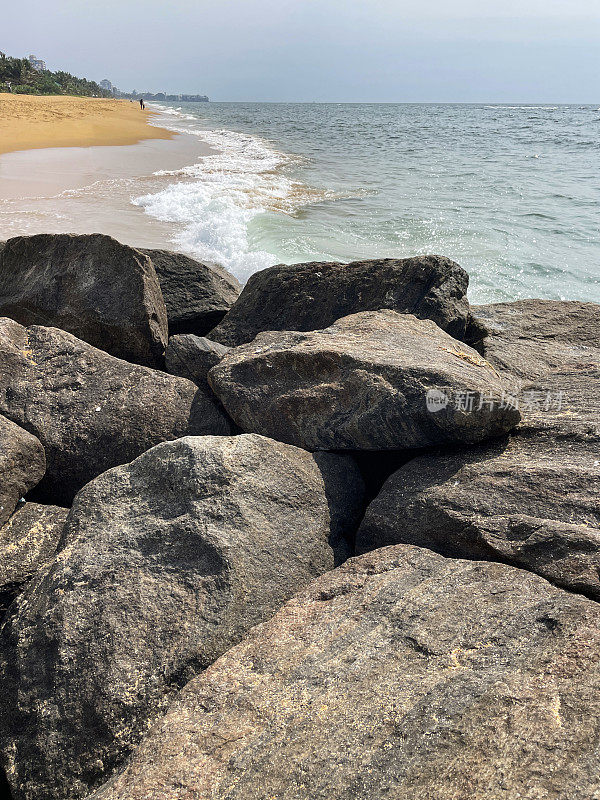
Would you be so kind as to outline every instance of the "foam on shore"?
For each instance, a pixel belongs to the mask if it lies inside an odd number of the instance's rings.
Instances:
[[[312,187],[290,177],[288,169],[301,162],[301,157],[279,151],[271,144],[258,136],[227,130],[205,130],[197,117],[183,113],[177,109],[157,107],[161,112],[154,122],[176,133],[189,134],[198,137],[215,151],[192,165],[173,171],[160,170],[154,175],[173,179],[167,187],[158,192],[137,197],[134,202],[157,220],[177,224],[177,230],[173,237],[176,246],[200,259],[220,263],[242,280],[258,270],[276,263],[277,255],[268,251],[253,249],[249,237],[249,226],[256,217],[269,212],[292,214],[311,204],[340,198],[337,193]]]

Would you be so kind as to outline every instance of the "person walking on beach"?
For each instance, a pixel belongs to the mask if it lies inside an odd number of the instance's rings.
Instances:
[[[145,104],[143,98],[140,98],[140,104],[141,110],[144,110],[145,108]]]

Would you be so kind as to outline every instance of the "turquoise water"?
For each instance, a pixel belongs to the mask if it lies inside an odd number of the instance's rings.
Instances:
[[[158,123],[199,136],[215,148],[215,153],[184,169],[164,175],[171,178],[160,192],[135,198],[148,214],[174,224],[174,240],[181,249],[225,264],[243,279],[256,270],[278,262],[413,255],[434,252],[456,259],[471,275],[470,299],[476,303],[532,296],[600,301],[600,110],[594,106],[543,106],[392,104],[209,104],[162,108]]]

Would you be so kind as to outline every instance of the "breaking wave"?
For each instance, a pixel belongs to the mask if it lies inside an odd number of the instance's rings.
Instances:
[[[194,164],[177,170],[155,172],[155,176],[174,179],[159,192],[136,197],[133,202],[158,220],[177,224],[174,242],[182,249],[200,259],[220,263],[244,281],[253,272],[278,262],[277,255],[260,249],[253,249],[248,226],[258,216],[266,213],[295,214],[303,207],[323,201],[339,199],[348,195],[314,188],[290,177],[287,169],[303,161],[300,157],[278,151],[268,142],[256,136],[227,130],[204,130],[198,127],[198,117],[161,107],[161,115],[154,123],[178,133],[192,134],[201,138],[213,151]]]

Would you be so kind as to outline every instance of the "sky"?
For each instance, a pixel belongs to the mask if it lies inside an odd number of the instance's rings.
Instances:
[[[7,0],[0,0],[0,50],[17,57],[32,53],[46,60],[50,69],[63,69],[95,80],[107,78],[123,90],[205,93],[216,101],[453,102],[547,102],[600,103],[600,0],[210,0]]]

